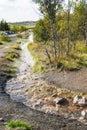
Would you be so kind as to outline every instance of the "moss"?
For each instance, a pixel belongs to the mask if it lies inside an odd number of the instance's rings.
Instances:
[[[12,129],[17,128],[18,128],[22,130],[32,130],[29,124],[23,121],[16,120],[16,121],[13,120],[9,122],[8,121],[7,128],[14,128]]]

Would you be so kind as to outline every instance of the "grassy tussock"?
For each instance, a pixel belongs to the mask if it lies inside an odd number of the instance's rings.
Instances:
[[[19,59],[20,54],[19,56],[19,50],[21,50],[20,46],[16,43],[14,43],[9,49],[9,51],[8,51],[6,56],[5,57],[6,59],[12,61],[12,62],[16,60],[18,57]]]
[[[1,33],[0,38],[0,42],[2,43],[6,42],[10,42],[11,40],[9,37],[9,36],[3,34],[3,36]]]

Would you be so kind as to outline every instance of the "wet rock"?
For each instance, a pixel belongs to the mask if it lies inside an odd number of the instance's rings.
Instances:
[[[83,110],[81,113],[81,118],[83,119],[87,119],[87,110]]]
[[[54,99],[54,102],[57,104],[62,105],[66,105],[68,103],[67,99],[59,97],[58,97]]]
[[[87,106],[87,99],[83,96],[77,96],[79,95],[75,96],[74,101],[73,99],[73,103],[79,106],[83,106],[81,107],[86,106]]]

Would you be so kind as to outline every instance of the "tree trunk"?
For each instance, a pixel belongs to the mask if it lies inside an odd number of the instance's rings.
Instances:
[[[56,59],[56,48],[55,35],[53,25],[52,19],[51,21],[50,19],[51,29],[52,39],[53,49],[54,55],[54,59]]]
[[[52,63],[50,55],[47,49],[45,49],[45,51],[49,60],[50,64]]]
[[[87,14],[85,12],[85,44],[87,47]]]
[[[84,2],[85,10],[85,15],[84,13],[85,17],[84,16],[85,23],[85,44],[87,47],[87,5],[86,1],[82,1]]]
[[[70,51],[70,1],[68,0],[68,25],[67,32],[68,36],[67,49],[67,55],[69,55]]]

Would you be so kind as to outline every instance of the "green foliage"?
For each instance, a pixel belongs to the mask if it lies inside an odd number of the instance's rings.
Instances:
[[[81,53],[87,53],[87,47],[84,43],[84,41],[79,41],[81,42],[78,41],[76,45],[76,50]]]
[[[17,121],[11,120],[13,121],[8,122],[7,127],[9,128],[13,128],[13,129],[17,128],[23,130],[32,130],[28,123],[21,121],[15,120]]]
[[[0,23],[0,30],[3,31],[9,31],[10,29],[10,28],[7,22],[3,19],[2,19]]]
[[[10,30],[16,33],[18,32],[22,32],[27,30],[28,28],[26,26],[20,25],[14,24],[16,25],[10,25]]]
[[[47,48],[52,60],[53,65],[57,65],[58,63],[58,66],[71,70],[73,70],[78,69],[82,67],[87,66],[87,45],[86,47],[87,41],[87,3],[86,3],[83,1],[77,1],[72,3],[70,1],[71,5],[67,5],[66,10],[64,7],[64,10],[57,10],[59,9],[60,1],[55,0],[57,1],[51,0],[53,1],[45,0],[32,0],[35,1],[37,3],[39,3],[41,12],[45,15],[44,16],[43,20],[39,20],[36,25],[34,31],[35,36],[35,40],[40,42],[47,43],[50,41],[50,43],[53,43],[45,47]],[[37,65],[43,63],[38,62],[42,59],[37,58],[37,64]],[[36,51],[37,49],[33,51],[34,56],[37,55],[38,55]],[[53,53],[56,52],[55,61],[53,59]],[[72,8],[72,11],[69,15],[69,9]],[[38,68],[36,65],[35,72]],[[59,2],[56,4],[55,6],[55,2]],[[41,65],[39,65],[43,68],[45,68]],[[44,46],[41,47],[44,48]],[[69,51],[69,53],[66,52]],[[47,45],[46,43],[45,45]],[[68,11],[67,10],[68,8]]]
[[[34,29],[34,37],[36,41],[47,41],[49,39],[47,31],[44,24],[45,24],[43,20],[39,20],[36,24],[36,25]]]
[[[31,43],[30,43],[28,47],[31,52],[31,53],[35,60],[35,64],[33,68],[33,72],[36,73],[43,73],[48,71],[53,68],[50,68],[55,66],[55,65],[59,68],[68,70],[73,71],[73,70],[77,70],[83,67],[87,67],[87,50],[86,46],[84,49],[84,45],[83,42],[81,42],[77,41],[77,44],[76,49],[77,49],[74,53],[73,49],[68,57],[67,56],[67,55],[63,53],[63,54],[57,57],[56,61],[53,60],[53,56],[51,55],[50,54],[52,61],[53,64],[50,66],[49,67],[49,62],[46,55],[44,55],[44,52],[45,48],[48,48],[49,53],[50,51],[49,43],[48,46],[46,43],[43,47],[43,49],[41,43],[36,43],[38,44],[34,43],[35,44]]]

